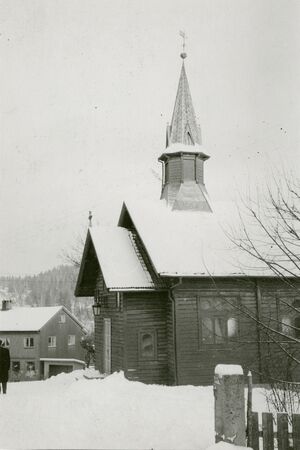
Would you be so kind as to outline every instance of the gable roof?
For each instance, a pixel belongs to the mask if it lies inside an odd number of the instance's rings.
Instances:
[[[18,307],[5,311],[0,311],[0,332],[7,331],[38,331],[53,317],[61,310],[63,310],[69,314],[71,314],[62,306],[54,306],[52,307]],[[75,319],[78,324],[79,322]]]
[[[87,255],[91,246],[93,246],[104,280],[106,287],[111,290],[133,290],[137,289],[150,290],[155,289],[155,284],[143,260],[138,247],[136,246],[134,237],[131,231],[117,226],[94,226],[89,228],[86,240],[86,245],[75,292],[75,296],[85,295],[94,296],[95,284],[85,280],[85,275],[88,270],[87,263]]]
[[[223,202],[219,204],[214,203],[214,212],[201,212],[173,211],[160,201],[137,204],[137,200],[124,203],[119,222],[119,226],[125,226],[126,210],[130,216],[143,242],[157,273],[163,277],[181,276],[192,277],[204,277],[217,276],[221,277],[234,276],[274,276],[273,272],[244,252],[231,242],[226,233],[229,226],[240,222],[236,206],[230,202]],[[152,225],[155,217],[155,226]]]
[[[71,313],[63,306],[55,306],[51,307],[18,307],[5,311],[0,311],[0,332],[19,331],[32,331],[32,332],[41,330],[46,323],[54,317],[60,311],[66,314],[84,330],[85,328],[83,324]]]

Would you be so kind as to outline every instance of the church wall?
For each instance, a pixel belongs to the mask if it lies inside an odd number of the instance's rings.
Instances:
[[[168,359],[167,324],[167,315],[168,303],[166,293],[160,292],[145,292],[129,293],[124,293],[125,334],[126,338],[125,348],[126,370],[126,376],[132,380],[138,380],[146,383],[165,384],[169,384]]]
[[[286,372],[286,362],[279,348],[261,328],[257,326],[257,322],[246,316],[240,309],[255,317],[259,314],[260,320],[268,326],[276,324],[277,328],[281,326],[278,319],[278,297],[294,298],[295,291],[275,280],[266,280],[258,281],[259,290],[255,281],[249,281],[224,279],[213,282],[209,280],[190,279],[186,280],[174,290],[176,314],[176,328],[178,384],[212,384],[215,365],[220,363],[233,364],[241,364],[246,372],[250,369],[253,373],[255,383],[263,380],[267,373],[268,368],[279,378],[284,376]],[[238,332],[230,338],[227,327],[233,329],[233,324]],[[294,380],[298,375],[294,369]],[[212,334],[213,329],[218,332]],[[277,336],[277,340],[282,340]]]
[[[111,319],[111,372],[125,369],[124,368],[124,314],[122,304],[122,300],[118,305],[116,292],[108,292],[106,291],[102,275],[100,270],[98,277],[97,286],[103,294],[103,305],[101,309],[101,317],[95,317],[95,345],[96,367],[100,372],[105,372],[104,361],[104,319]]]
[[[176,308],[176,329],[178,372],[178,384],[212,384],[215,365],[220,363],[248,365],[258,370],[259,362],[256,325],[240,314],[236,307],[226,303],[225,298],[233,305],[237,305],[241,302],[256,314],[256,300],[254,286],[250,284],[224,280],[217,283],[218,293],[215,286],[210,280],[190,280],[177,287],[174,293]],[[222,318],[225,322],[231,318],[238,319],[239,337],[235,340],[218,338],[209,336],[209,326],[215,327]],[[207,302],[212,302],[212,308],[206,307]]]

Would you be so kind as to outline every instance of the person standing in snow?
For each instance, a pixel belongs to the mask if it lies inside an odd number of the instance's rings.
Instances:
[[[10,367],[10,354],[8,349],[4,347],[4,343],[0,338],[0,383],[2,384],[3,394],[6,394],[8,378],[8,374]],[[1,384],[0,386],[0,393],[1,391]]]

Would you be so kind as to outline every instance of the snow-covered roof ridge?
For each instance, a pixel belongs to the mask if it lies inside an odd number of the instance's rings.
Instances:
[[[0,311],[0,332],[9,331],[38,331],[56,314],[61,310],[68,312],[63,306],[51,306],[49,307],[16,307],[6,311]]]
[[[150,274],[144,264],[137,248],[135,244],[134,239],[130,231],[124,228],[119,227],[116,225],[111,227],[105,226],[90,227],[89,231],[102,272],[107,289],[117,290],[128,289],[132,290],[137,289],[147,289],[154,290],[155,286]]]
[[[233,244],[226,233],[226,229],[238,221],[238,210],[236,204],[232,202],[214,202],[213,207],[213,212],[177,211],[171,211],[163,202],[157,201],[139,202],[135,199],[127,199],[124,204],[142,240],[157,273],[163,277],[174,276],[208,277],[213,276],[273,276],[272,272],[262,265],[258,266],[257,261],[253,261],[252,258]]]

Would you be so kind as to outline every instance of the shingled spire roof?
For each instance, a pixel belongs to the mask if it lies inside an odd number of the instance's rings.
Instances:
[[[202,151],[200,129],[197,124],[185,69],[184,60],[187,54],[183,52],[180,56],[183,60],[175,103],[171,125],[167,125],[167,134],[166,151],[158,158],[162,165],[162,187],[161,196],[173,210],[187,210],[211,212],[212,210],[209,204],[208,197],[204,182],[204,162],[210,157]]]
[[[185,53],[181,55],[183,59],[182,67],[179,81],[175,103],[171,124],[168,129],[167,138],[167,147],[172,144],[179,143],[189,145],[201,144],[201,136],[200,129],[196,122],[196,118],[190,91],[184,63]]]

